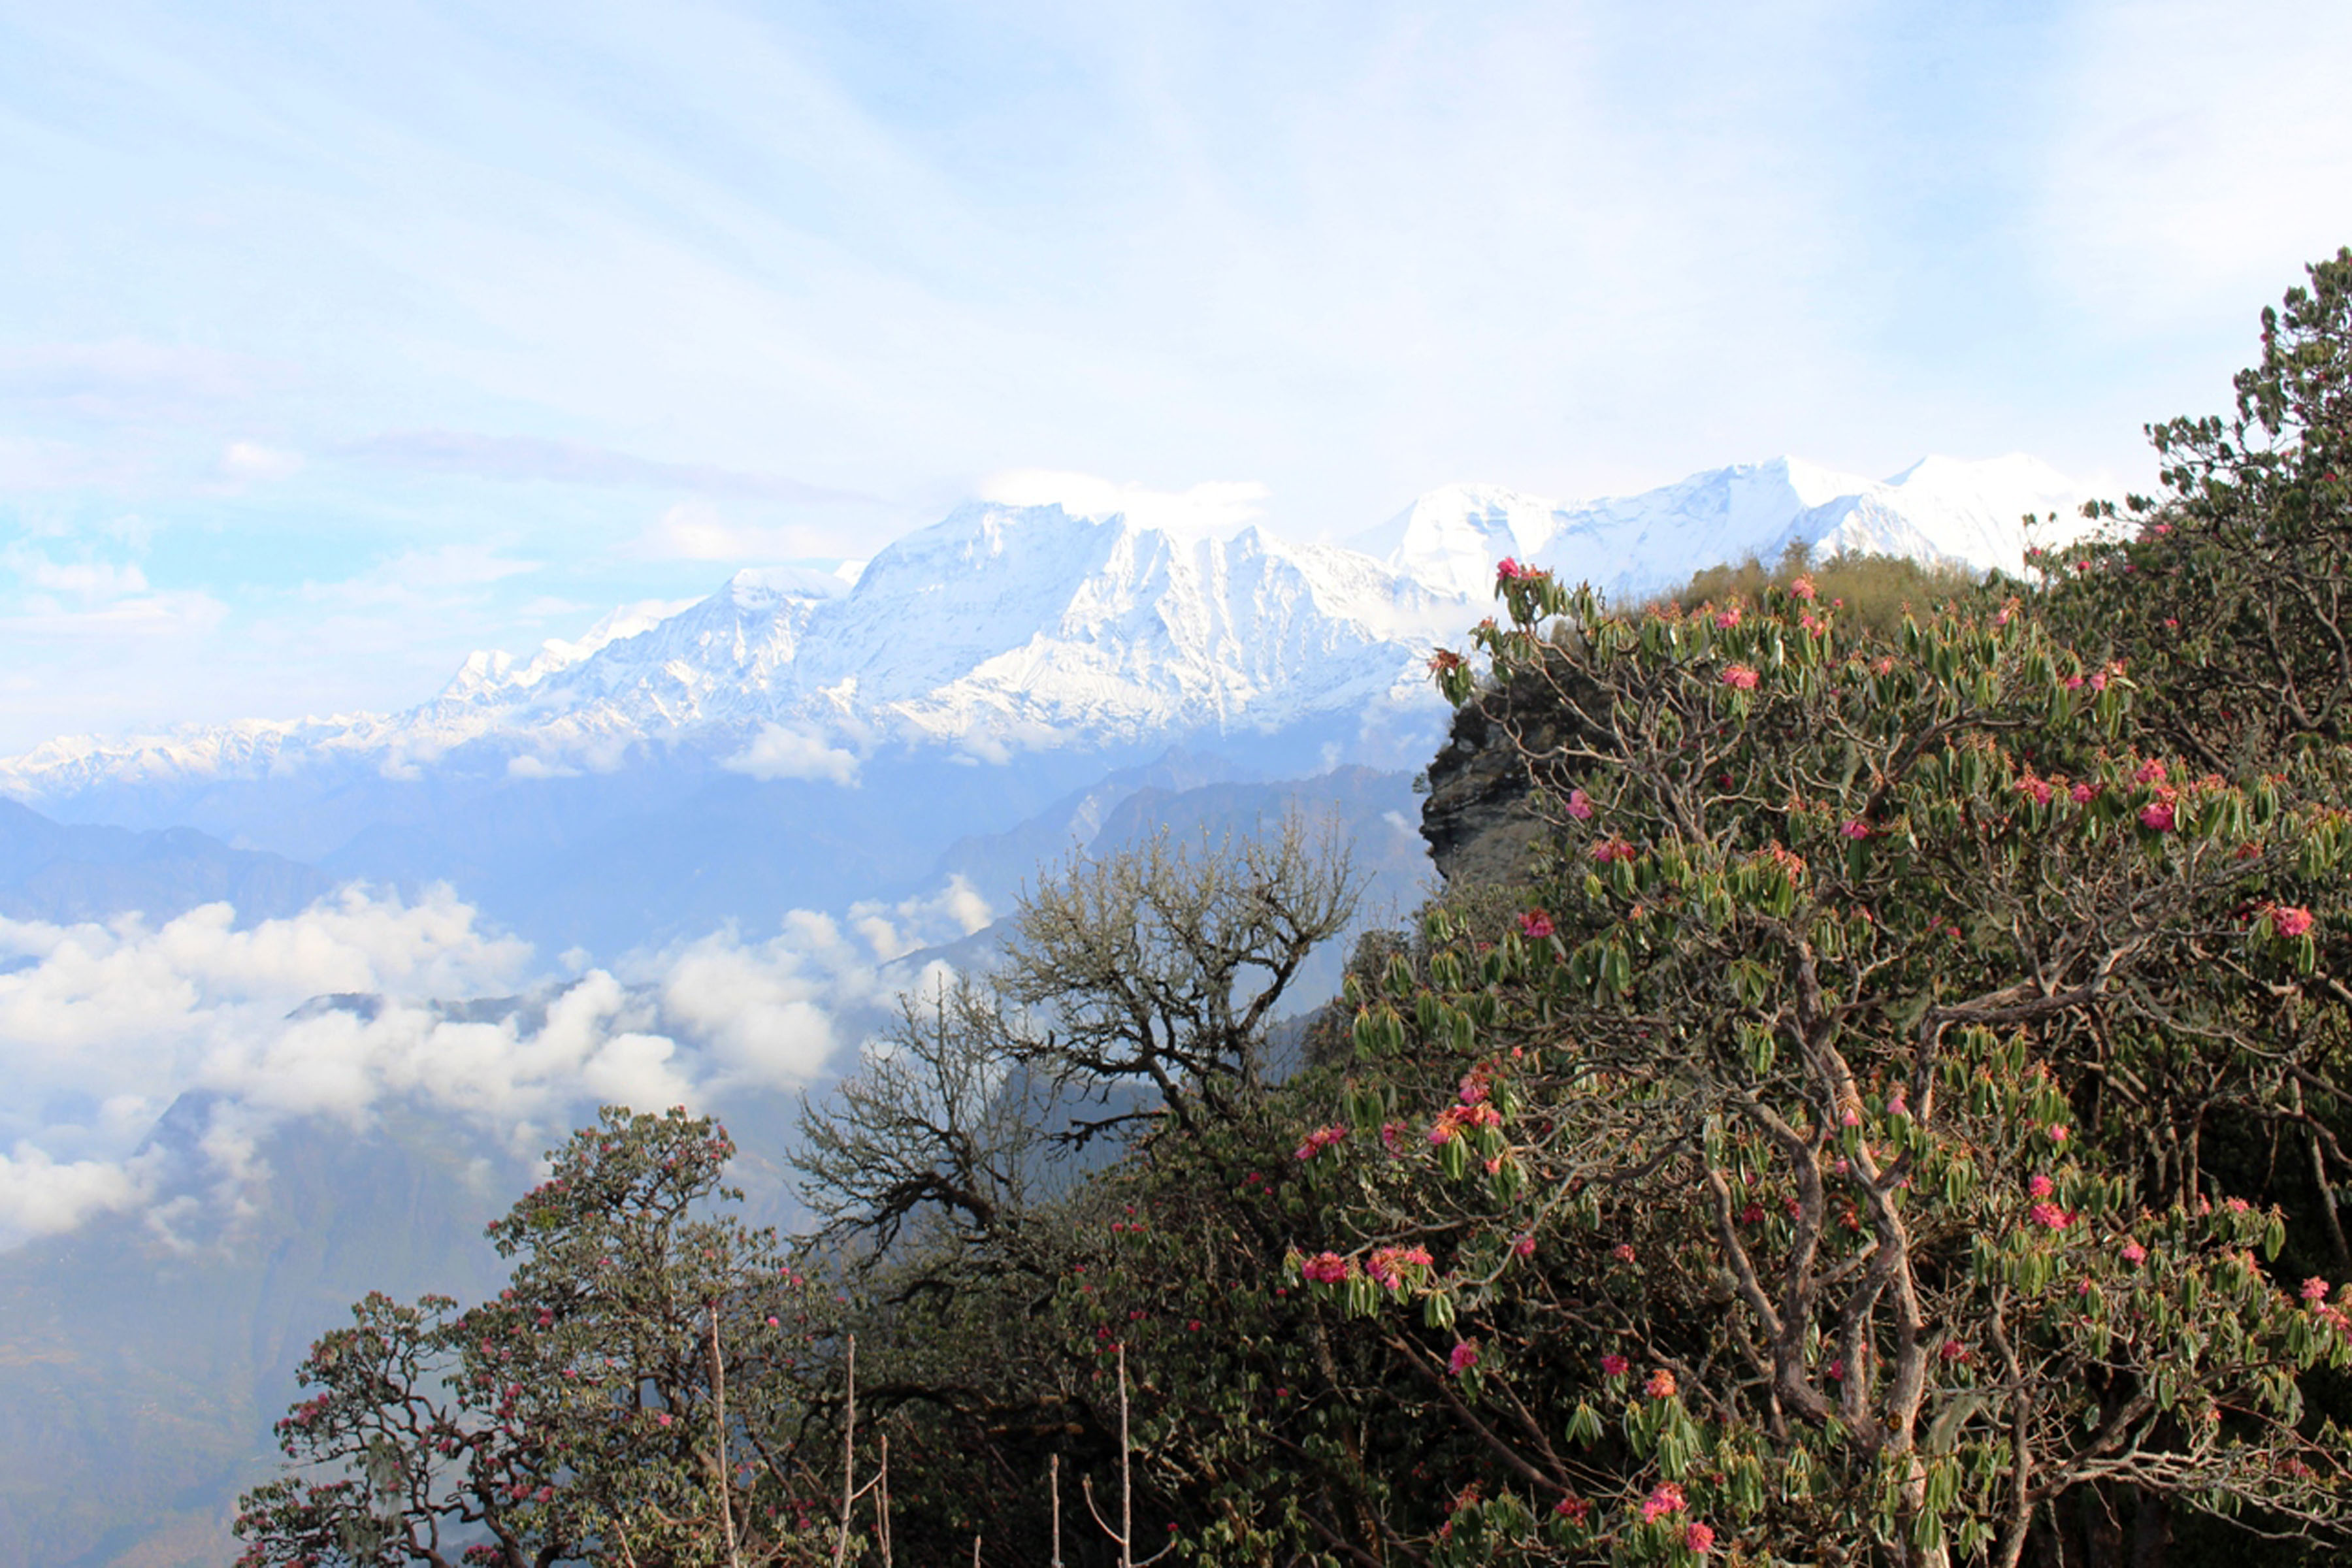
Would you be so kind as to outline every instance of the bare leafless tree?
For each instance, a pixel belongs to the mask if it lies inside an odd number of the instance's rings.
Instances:
[[[1347,928],[1362,887],[1346,845],[1333,830],[1314,831],[1295,816],[1257,837],[1178,841],[1163,832],[1131,848],[1100,858],[1079,857],[1021,903],[999,988],[1041,1026],[1013,1037],[1014,1058],[1056,1087],[1108,1100],[1120,1090],[1148,1085],[1167,1111],[1189,1126],[1203,1110],[1227,1115],[1263,1087],[1266,1027],[1311,952]],[[1120,1112],[1077,1124],[1080,1139],[1155,1109]]]

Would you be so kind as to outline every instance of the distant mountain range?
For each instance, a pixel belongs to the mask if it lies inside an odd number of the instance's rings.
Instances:
[[[1932,457],[1882,482],[1788,458],[1713,470],[1639,496],[1567,504],[1481,485],[1438,489],[1345,547],[1292,543],[1252,527],[1226,539],[1191,537],[1059,509],[973,503],[855,563],[743,570],[698,604],[617,610],[576,641],[551,641],[529,660],[477,653],[434,699],[399,713],[254,721],[131,739],[63,738],[0,763],[0,793],[68,820],[201,826],[239,844],[378,875],[438,874],[402,854],[372,854],[363,840],[412,825],[492,792],[630,773],[670,778],[670,785],[562,791],[558,815],[609,823],[707,787],[716,776],[846,786],[868,780],[877,758],[915,755],[985,769],[1022,757],[1108,755],[1130,763],[1176,742],[1256,756],[1276,769],[1343,762],[1414,767],[1434,735],[1439,709],[1423,675],[1428,653],[1488,612],[1495,563],[1513,555],[1621,596],[1658,588],[1717,562],[1778,555],[1790,543],[2017,569],[2029,513],[2072,518],[2084,489],[2036,459],[2016,456],[1976,463]],[[1056,767],[1040,806],[1086,771]]]

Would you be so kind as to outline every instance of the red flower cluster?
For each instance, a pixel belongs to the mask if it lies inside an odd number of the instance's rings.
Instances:
[[[1522,913],[1518,921],[1522,934],[1529,940],[1541,941],[1551,937],[1555,931],[1554,923],[1544,910],[1538,910]]]
[[[2315,921],[2311,911],[2305,907],[2274,905],[2267,906],[2264,913],[2273,932],[2281,938],[2297,938],[2307,934],[2313,928]]]
[[[1428,1142],[1433,1145],[1443,1145],[1463,1131],[1473,1128],[1501,1126],[1502,1115],[1493,1105],[1482,1101],[1478,1103],[1450,1107],[1439,1116],[1428,1133]]]
[[[1434,1262],[1430,1253],[1422,1247],[1388,1246],[1375,1249],[1365,1264],[1366,1273],[1378,1283],[1391,1289],[1402,1289],[1403,1283],[1402,1270],[1408,1267],[1430,1268]]]
[[[1339,1124],[1331,1124],[1311,1131],[1295,1152],[1295,1158],[1302,1162],[1310,1160],[1318,1153],[1342,1142],[1348,1135],[1348,1127]]]
[[[1353,1263],[1332,1252],[1324,1251],[1302,1263],[1302,1275],[1309,1281],[1325,1284],[1342,1284],[1353,1272]]]
[[[1671,1481],[1660,1484],[1643,1501],[1641,1511],[1644,1522],[1651,1522],[1664,1515],[1681,1511],[1686,1507],[1686,1499],[1679,1486]]]

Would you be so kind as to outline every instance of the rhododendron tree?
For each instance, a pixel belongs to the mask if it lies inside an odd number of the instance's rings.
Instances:
[[[2100,681],[2035,618],[1957,610],[1916,616],[1882,644],[1780,590],[1741,607],[1609,615],[1589,595],[1525,574],[1504,585],[1508,621],[1475,634],[1486,660],[1441,666],[1449,690],[1513,737],[1554,830],[1533,872],[1549,937],[1433,910],[1420,952],[1354,990],[1359,1075],[1339,1103],[1363,1131],[1401,1114],[1429,1129],[1418,1159],[1332,1158],[1301,1170],[1321,1197],[1302,1286],[1352,1318],[1413,1316],[1445,1339],[1480,1346],[1457,1415],[1491,1451],[1509,1520],[1489,1549],[1630,1562],[1686,1562],[1702,1551],[1791,1555],[1819,1542],[1855,1559],[2017,1561],[2062,1500],[2094,1487],[2133,1496],[2159,1532],[2166,1510],[2251,1507],[2318,1529],[2346,1519],[2343,1435],[2305,1416],[2303,1374],[2352,1354],[2339,1310],[2270,1275],[2281,1219],[2244,1203],[2214,1204],[2192,1156],[2114,1154],[2168,1125],[2167,1082],[2285,1106],[2297,1084],[2258,1024],[2267,1004],[2312,971],[2309,931],[2262,911],[2341,909],[2352,822],[2260,778],[2236,784],[2131,750],[2128,682]],[[1412,1280],[1351,1270],[1411,1236],[1432,1262]]]
[[[278,1426],[290,1474],[247,1496],[236,1521],[246,1564],[545,1564],[559,1562],[793,1563],[821,1561],[829,1505],[790,1441],[813,1391],[800,1369],[831,1330],[810,1290],[770,1236],[709,1207],[735,1195],[721,1185],[732,1143],[709,1119],[611,1110],[551,1154],[551,1174],[489,1229],[493,1244],[517,1265],[500,1299],[467,1310],[438,1296],[407,1307],[378,1294],[354,1307],[352,1325],[321,1337],[298,1371],[308,1394]]]
[[[2177,418],[2149,428],[2162,464],[2160,495],[2095,509],[2112,523],[2107,537],[2040,553],[2036,611],[2086,650],[2123,668],[2142,689],[2137,722],[2198,767],[2231,772],[2278,768],[2352,742],[2352,248],[2309,268],[2309,282],[2262,314],[2260,362],[2237,375],[2235,408],[2229,417]]]

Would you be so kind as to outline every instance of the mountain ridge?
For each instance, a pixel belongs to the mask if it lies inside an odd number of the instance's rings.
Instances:
[[[1295,543],[1251,525],[1225,538],[1194,537],[1060,508],[974,501],[885,546],[868,562],[743,569],[701,601],[623,605],[573,640],[551,639],[527,660],[497,651],[470,655],[442,690],[406,710],[190,726],[161,737],[61,737],[0,763],[0,794],[45,808],[98,787],[184,787],[320,772],[413,782],[430,773],[531,779],[615,773],[654,754],[686,752],[736,772],[855,784],[861,760],[892,745],[940,750],[984,763],[1045,750],[1146,744],[1181,735],[1259,734],[1353,716],[1368,738],[1398,720],[1432,720],[1437,705],[1422,675],[1428,653],[1485,615],[1496,562],[1509,554],[1622,597],[1663,587],[1697,567],[1802,544],[1818,552],[1867,551],[2017,571],[2026,543],[2023,513],[2071,515],[2086,491],[2036,458],[2018,455],[1973,462],[1930,456],[1883,481],[1789,458],[1713,469],[1633,496],[1561,503],[1490,485],[1445,486],[1344,544]]]

